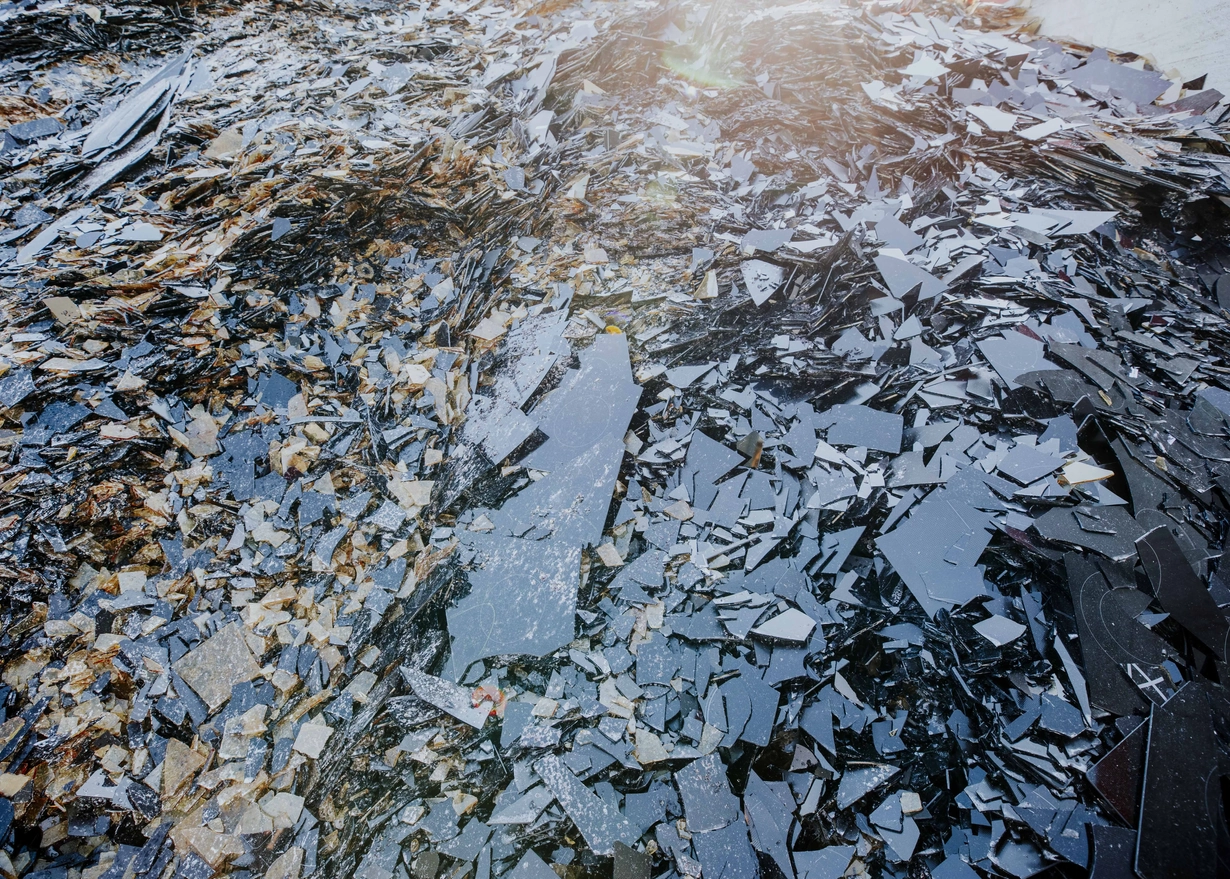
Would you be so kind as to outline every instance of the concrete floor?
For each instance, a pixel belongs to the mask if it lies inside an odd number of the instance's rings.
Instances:
[[[1051,36],[1062,36],[1120,51],[1129,51],[1151,56],[1164,72],[1176,67],[1187,80],[1208,73],[1207,85],[1230,95],[1230,0],[1033,0],[1032,11],[1043,20],[1042,33]]]

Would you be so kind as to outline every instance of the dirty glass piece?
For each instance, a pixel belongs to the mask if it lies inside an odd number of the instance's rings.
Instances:
[[[856,328],[852,327],[844,331],[840,337],[832,344],[832,349],[835,353],[848,356],[856,360],[865,360],[871,358],[875,352],[875,345]]]
[[[725,768],[716,753],[693,761],[674,775],[687,817],[689,830],[694,833],[718,830],[731,824],[739,818],[739,800],[730,793]]]
[[[1220,790],[1210,790],[1206,779],[1218,776],[1219,759],[1213,725],[1214,712],[1225,722],[1225,697],[1210,691],[1211,684],[1192,682],[1164,705],[1155,705],[1150,719],[1135,868],[1141,879],[1159,879],[1170,874],[1174,864],[1186,863],[1189,876],[1211,879],[1220,873],[1218,836],[1225,833]]]
[[[1104,825],[1091,825],[1092,853],[1090,868],[1090,879],[1130,879],[1135,875],[1133,867],[1137,845],[1137,833],[1134,829]]]
[[[794,860],[798,879],[827,879],[844,876],[855,853],[855,847],[851,845],[830,845],[820,849],[808,851],[794,851]]]
[[[459,835],[450,840],[442,842],[439,846],[440,852],[463,861],[473,861],[477,859],[491,837],[492,831],[490,827],[479,820],[475,819],[468,822]]]
[[[245,640],[243,629],[237,622],[224,627],[174,664],[175,671],[207,704],[211,712],[217,710],[230,699],[233,687],[256,678],[260,670]]]
[[[22,142],[29,142],[53,135],[64,129],[63,123],[53,117],[41,117],[11,125],[5,131],[11,137]],[[19,220],[19,225],[26,224]]]
[[[1167,527],[1162,526],[1152,530],[1137,540],[1137,549],[1141,563],[1152,585],[1155,599],[1164,610],[1224,660],[1230,650],[1230,624],[1192,568],[1178,543]]]
[[[509,539],[501,555],[489,559],[481,569],[471,572],[472,592],[447,611],[449,633],[453,643],[452,668],[459,675],[472,663],[490,656],[508,654],[545,655],[572,641],[575,635],[575,617],[581,550],[580,544],[557,540],[541,542]]]
[[[1085,673],[1088,680],[1091,702],[1120,716],[1145,711],[1149,701],[1164,701],[1173,691],[1163,663],[1178,658],[1166,643],[1135,618],[1148,605],[1148,597],[1134,589],[1111,589],[1097,566],[1081,556],[1068,554],[1065,560],[1077,629],[1080,636]]]
[[[555,796],[551,790],[538,784],[522,796],[505,806],[496,809],[487,823],[497,826],[532,824],[554,800]]]
[[[1139,106],[1149,105],[1167,91],[1170,85],[1169,81],[1156,72],[1135,69],[1103,57],[1093,59],[1081,67],[1066,74],[1075,86],[1098,97],[1112,96]]]
[[[76,426],[90,415],[90,410],[84,405],[55,402],[46,407],[39,415],[37,423],[40,427],[44,427],[53,434],[65,432]]]
[[[792,229],[768,230],[753,229],[748,231],[743,237],[740,246],[745,252],[760,251],[771,253],[779,249],[792,240],[794,233]]]
[[[294,382],[277,372],[271,372],[261,375],[257,382],[256,398],[262,403],[276,412],[285,411],[293,397],[299,393],[299,388]]]
[[[12,804],[8,798],[0,798],[0,844],[7,840],[15,813]]]
[[[0,405],[9,408],[15,407],[36,390],[31,370],[25,369],[17,369],[0,379]]]
[[[989,516],[959,500],[950,499],[945,491],[936,491],[915,508],[906,520],[891,532],[877,538],[876,544],[926,612],[933,617],[943,608],[966,603],[985,593],[981,574],[974,565],[990,541]]]
[[[1148,741],[1148,720],[1139,724],[1097,762],[1088,772],[1089,781],[1123,821],[1134,827],[1138,824],[1138,813],[1143,781]]]
[[[789,875],[792,871],[789,849],[788,838],[792,822],[793,798],[787,785],[781,782],[767,783],[753,772],[749,776],[743,795],[744,810],[748,817],[752,844],[756,850],[772,858],[784,875]]]
[[[485,414],[474,413],[474,419],[485,418],[488,423],[482,433],[480,444],[483,452],[491,462],[500,463],[528,439],[537,428],[537,423],[526,415],[517,407],[505,400],[496,400],[492,405],[490,412]]]
[[[993,857],[993,862],[1002,870],[1015,877],[1027,877],[1035,875],[1046,869],[1049,865],[1040,847],[1031,840],[1017,841],[1009,838],[1002,841]]]
[[[761,306],[780,288],[785,278],[785,272],[780,266],[761,260],[756,259],[744,261],[741,266],[741,276],[755,305]]]
[[[403,665],[400,670],[415,695],[437,708],[477,729],[482,729],[489,715],[489,708],[485,706],[474,707],[470,691],[449,682]]]
[[[1042,711],[1040,723],[1041,728],[1072,739],[1085,731],[1086,727],[1080,712],[1077,708],[1060,698],[1050,693],[1044,693],[1042,697]]]
[[[567,465],[538,480],[504,504],[501,509],[487,513],[497,525],[514,535],[526,534],[531,539],[549,540],[563,552],[566,545],[581,544],[602,545],[601,532],[608,513],[623,452],[622,442],[613,436],[598,441]]]
[[[750,842],[747,827],[740,821],[720,829],[694,834],[692,842],[704,873],[712,875],[751,876],[756,874],[758,863]]]
[[[718,492],[713,483],[744,462],[744,456],[698,431],[691,435],[683,470],[680,477],[681,483],[688,488],[694,505],[706,510]]]
[[[616,808],[596,795],[577,779],[559,757],[550,756],[538,761],[535,765],[535,769],[544,782],[552,791],[563,809],[573,821],[593,852],[605,856],[613,855],[616,841],[630,846],[640,835]]]
[[[1034,527],[1043,538],[1059,543],[1078,546],[1100,554],[1116,562],[1126,561],[1136,554],[1136,542],[1146,531],[1140,526],[1124,508],[1112,506],[1081,505],[1077,507],[1055,507],[1034,520]]]
[[[631,379],[626,336],[609,334],[597,337],[593,346],[583,353],[581,368],[568,385],[557,390],[530,414],[538,420],[539,429],[548,437],[547,441],[524,460],[525,465],[544,470],[554,470],[592,448],[595,443],[614,437],[622,440],[642,391]]]
[[[397,531],[405,521],[407,516],[405,511],[398,505],[391,501],[386,501],[369,516],[368,521],[374,524],[380,529],[386,531]]]
[[[857,802],[900,772],[900,767],[882,764],[849,770],[843,775],[837,793],[838,808],[845,809]]]
[[[268,454],[268,443],[263,441],[259,436],[250,432],[243,432],[229,436],[221,442],[222,454],[211,459],[211,465],[220,480],[228,485],[232,497],[237,501],[246,501],[252,499],[255,489],[255,469],[257,460]]]
[[[334,731],[329,725],[309,722],[300,726],[293,743],[293,750],[310,758],[315,759],[319,757]]]
[[[614,847],[614,862],[612,879],[650,879],[652,866],[652,860],[649,855],[639,852],[620,842],[615,842]]]
[[[1016,446],[999,465],[998,472],[1024,485],[1029,485],[1049,475],[1064,465],[1064,459],[1050,455],[1028,446]]]

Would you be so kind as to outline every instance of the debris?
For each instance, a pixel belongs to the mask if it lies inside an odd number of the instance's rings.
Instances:
[[[1132,57],[1043,38],[1013,4],[883,3],[356,3],[278,7],[142,4],[31,5],[0,12],[0,227],[0,445],[5,493],[0,513],[0,874],[54,879],[306,877],[843,876],[1214,875],[1226,844],[1222,776],[1230,708],[1223,687],[1230,599],[1223,559],[1230,453],[1227,102]]]

